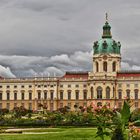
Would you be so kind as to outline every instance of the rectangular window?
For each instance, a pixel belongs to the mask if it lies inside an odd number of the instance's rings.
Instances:
[[[21,105],[24,109],[24,103],[21,103]]]
[[[10,103],[7,103],[6,106],[7,109],[10,110]]]
[[[0,103],[0,109],[2,109],[2,103]]]
[[[79,91],[76,91],[76,100],[80,99],[79,98]]]
[[[2,100],[2,93],[0,93],[0,100]]]
[[[47,99],[47,92],[44,92],[44,99]]]
[[[21,88],[24,88],[24,85],[22,85]]]
[[[0,88],[2,88],[2,85],[0,85]]]
[[[7,84],[7,88],[10,88],[9,84],[8,86]]]
[[[138,84],[135,84],[134,87],[137,88],[138,88]]]
[[[32,88],[32,85],[29,85],[29,88]]]
[[[17,100],[17,93],[14,93],[14,100]]]
[[[71,103],[68,103],[68,106],[71,110]]]
[[[63,108],[63,103],[60,103],[60,108]]]
[[[51,92],[51,99],[52,101],[54,97],[54,93],[52,92]]]
[[[50,87],[54,87],[54,85],[50,85]]]
[[[71,88],[71,85],[68,85],[68,88]]]
[[[54,104],[52,103],[50,103],[50,111],[53,111]]]
[[[118,104],[118,108],[121,108],[122,106],[122,102],[119,102]]]
[[[126,84],[126,87],[129,88],[130,86],[130,84]]]
[[[78,86],[80,85],[75,85],[76,88],[80,87]]]
[[[17,88],[17,85],[14,85],[14,88]]]
[[[139,105],[138,102],[135,102],[135,108],[138,108]]]
[[[24,100],[24,93],[20,93],[22,94],[22,100]]]
[[[61,91],[60,94],[60,100],[63,100],[63,91]]]
[[[47,86],[48,85],[44,85],[45,89]]]
[[[30,91],[29,96],[29,100],[32,100],[32,93]]]
[[[17,106],[17,103],[14,103],[14,108],[18,107]]]
[[[63,88],[63,85],[60,85],[61,88]]]
[[[38,85],[38,88],[42,87],[40,86],[42,85]]]
[[[68,100],[71,100],[71,91],[68,91]]]
[[[38,92],[38,98],[40,101],[41,97],[41,92]]]
[[[29,110],[32,110],[32,103],[29,103]]]
[[[88,87],[86,86],[88,85],[83,85],[84,88]]]
[[[7,100],[10,100],[10,94],[11,93],[7,92]]]
[[[118,87],[121,88],[122,86],[121,82],[119,85],[118,83]]]

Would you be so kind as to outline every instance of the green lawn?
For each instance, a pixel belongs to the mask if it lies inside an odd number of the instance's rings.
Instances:
[[[50,128],[46,129],[32,130],[25,130],[24,133],[28,133],[31,132],[35,134],[9,134],[1,135],[0,136],[0,140],[100,140],[99,138],[95,138],[96,129],[94,128]],[[48,133],[46,134],[39,134],[40,133]],[[106,138],[106,140],[109,140],[109,138]],[[34,133],[38,133],[36,134]]]

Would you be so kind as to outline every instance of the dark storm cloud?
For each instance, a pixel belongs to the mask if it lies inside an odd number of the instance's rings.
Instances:
[[[0,5],[0,74],[5,76],[6,75],[11,77],[18,76],[27,76],[40,75],[42,74],[47,75],[52,71],[57,74],[63,74],[67,70],[92,70],[92,42],[100,39],[102,32],[102,27],[105,21],[105,12],[109,12],[109,21],[112,27],[112,34],[114,39],[121,41],[122,47],[122,58],[123,56],[122,68],[125,69],[140,70],[140,66],[139,62],[140,58],[139,53],[140,39],[140,4],[139,0],[131,1],[133,0],[98,0],[100,1],[94,0],[1,0]]]

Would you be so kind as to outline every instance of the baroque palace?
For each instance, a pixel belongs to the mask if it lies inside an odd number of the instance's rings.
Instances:
[[[119,108],[123,105],[123,101],[126,97],[132,99],[134,104],[133,107],[134,109],[140,107],[140,72],[130,71],[132,72],[121,72],[121,54],[120,52],[121,48],[121,44],[113,39],[111,33],[111,27],[106,19],[105,25],[103,27],[103,33],[102,37],[99,41],[95,41],[93,47],[94,52],[93,53],[93,71],[89,72],[66,72],[64,76],[60,77],[23,78],[17,78],[13,79],[7,78],[0,78],[0,108],[6,108],[11,110],[15,107],[23,106],[28,109],[37,111],[41,110],[40,104],[47,107],[47,109],[51,111],[56,110],[65,106],[69,106],[72,111],[74,109],[74,105],[81,106],[87,106],[93,103],[98,106],[102,105],[107,103],[111,107],[115,107]]]

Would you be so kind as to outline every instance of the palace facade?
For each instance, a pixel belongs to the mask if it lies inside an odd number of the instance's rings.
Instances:
[[[38,111],[42,110],[39,104],[47,107],[47,109],[51,111],[56,110],[65,106],[69,106],[72,111],[74,109],[74,105],[81,106],[87,106],[93,103],[98,106],[108,103],[112,107],[117,106],[119,109],[122,105],[124,99],[129,98],[133,101],[134,105],[133,106],[134,109],[140,107],[140,72],[130,71],[132,72],[125,72],[121,71],[121,44],[113,39],[111,33],[111,27],[106,19],[105,25],[103,27],[103,33],[102,37],[99,41],[95,41],[93,47],[93,71],[89,72],[66,72],[63,77],[55,77],[17,78],[12,79],[10,78],[0,78],[0,108],[6,108],[11,110],[15,107],[22,106],[28,109]]]

